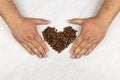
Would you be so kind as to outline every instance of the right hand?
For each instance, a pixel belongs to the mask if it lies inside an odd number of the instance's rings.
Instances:
[[[35,54],[39,57],[41,58],[43,57],[47,57],[48,48],[47,47],[40,35],[38,34],[36,29],[36,25],[45,25],[49,23],[50,23],[50,21],[42,19],[27,18],[23,18],[19,21],[18,22],[14,22],[14,24],[9,25],[10,27],[10,29],[12,33],[15,38],[28,52],[33,55]]]

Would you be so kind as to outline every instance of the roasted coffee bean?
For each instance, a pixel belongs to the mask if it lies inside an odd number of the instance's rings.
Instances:
[[[63,32],[59,31],[61,32],[57,32],[57,28],[56,30],[54,26],[53,28],[51,27],[47,27],[42,33],[45,41],[48,42],[48,43],[51,47],[57,51],[59,52],[57,53],[59,53],[64,50],[64,49],[68,47],[68,45],[74,41],[77,36],[76,35],[77,30],[72,29],[72,27],[70,26],[66,27],[65,27]]]

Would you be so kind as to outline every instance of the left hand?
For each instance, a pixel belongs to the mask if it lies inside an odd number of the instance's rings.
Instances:
[[[83,19],[79,19],[77,18],[69,20],[70,23],[79,25],[83,26],[81,28],[81,32],[80,34],[74,43],[71,49],[72,56],[70,57],[75,58],[79,58],[83,55],[87,55],[101,42],[105,35],[108,28],[109,24],[106,24],[104,23],[99,19],[95,17],[91,18]]]

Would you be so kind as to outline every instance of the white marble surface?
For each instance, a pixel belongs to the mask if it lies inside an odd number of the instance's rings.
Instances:
[[[33,56],[29,55],[25,49],[21,47],[19,43],[13,38],[7,26],[4,21],[0,17],[0,80],[120,80],[120,35],[119,37],[120,31],[120,15],[118,15],[115,19],[111,25],[105,38],[104,39],[96,49],[88,56],[87,57],[83,56],[81,59],[75,60],[70,59],[70,55],[69,50],[72,44],[60,54],[58,54],[53,50],[49,47],[49,49],[48,58],[44,59],[40,59],[35,56]],[[71,25],[71,24],[67,23],[67,19],[77,17],[82,18],[86,18],[94,16],[98,10],[102,2],[101,0],[14,0],[18,7],[22,15],[26,16],[27,17],[32,17],[49,19],[53,22],[49,25],[51,26],[55,26],[57,29],[61,30],[66,26]],[[45,29],[48,25],[43,26],[37,26],[38,31],[41,36],[41,31]],[[72,25],[73,27],[74,28],[79,30],[79,26],[75,25]]]

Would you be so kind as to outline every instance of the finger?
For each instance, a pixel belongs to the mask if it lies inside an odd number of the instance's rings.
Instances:
[[[21,43],[24,48],[32,55],[36,54],[30,49],[32,48],[30,48],[25,44]]]
[[[37,47],[37,48],[42,55],[42,57],[45,57],[43,58],[47,57],[47,55],[41,46]]]
[[[79,25],[83,23],[83,19],[75,18],[76,19],[72,19],[68,20],[68,22],[74,24],[78,24]]]
[[[85,54],[86,56],[90,54],[91,51],[92,53],[92,51],[97,45],[98,44],[94,44]]]
[[[77,58],[79,58],[89,50],[92,46],[93,45],[92,42],[90,43],[86,43],[86,44],[82,50],[81,49],[80,53],[77,54]]]
[[[46,53],[48,52],[48,50],[47,46],[41,37],[41,35],[40,37],[37,33],[35,36],[35,40],[39,43]]]
[[[79,58],[84,54],[85,55],[87,51],[91,48],[93,48],[91,47],[95,44],[94,41],[88,40],[90,41],[85,41],[88,43],[86,45],[77,56],[77,58]]]
[[[49,24],[51,22],[48,20],[42,19],[30,18],[29,17],[30,20],[38,25],[40,24],[43,25]]]
[[[37,42],[36,41],[34,38],[34,35],[33,38],[27,39],[25,39],[26,44],[30,46],[32,50],[38,57],[42,58],[43,57],[41,51],[42,51],[41,48],[40,44]]]
[[[39,35],[35,35],[34,40],[35,38],[36,42],[40,45],[39,47],[39,51],[42,53],[43,57],[47,57],[47,54],[46,54],[48,51],[48,49],[46,45],[42,39]]]
[[[26,43],[35,54],[40,58],[42,58],[42,55],[36,47],[35,45],[28,42],[26,42]]]
[[[92,48],[92,47],[94,44],[92,42],[90,43],[89,44],[85,46],[86,51],[83,53],[85,55],[87,51],[91,48]]]
[[[81,44],[79,44],[73,53],[72,58],[77,58],[77,54],[81,53],[80,52],[84,47],[87,43],[84,41],[82,41]]]
[[[86,44],[82,50],[77,54],[77,58],[79,58],[84,54],[91,48],[93,44],[92,41],[90,43],[86,42]]]
[[[29,39],[31,40],[25,39],[25,42],[30,48],[38,57],[42,58],[42,55],[36,47],[36,43],[38,45],[35,41],[34,38]]]
[[[77,58],[79,58],[89,49],[90,49],[93,44],[94,44],[93,40],[91,40],[91,37],[90,39],[87,35],[85,38],[84,36],[84,41],[86,44],[81,51],[77,54]]]
[[[83,41],[82,37],[80,35],[76,40],[72,46],[72,47],[70,51],[72,55],[78,45]]]
[[[77,58],[80,58],[87,50],[88,49],[84,48],[80,51],[81,52],[77,54]]]
[[[37,56],[42,55],[42,57],[46,57],[46,54],[44,50],[39,43],[35,40],[32,41],[34,42],[32,42],[37,50],[38,50],[39,53],[36,55],[39,55]]]
[[[39,49],[33,48],[32,49],[36,54],[39,58],[42,58],[42,54],[37,50]]]

